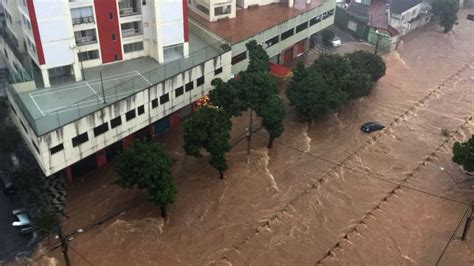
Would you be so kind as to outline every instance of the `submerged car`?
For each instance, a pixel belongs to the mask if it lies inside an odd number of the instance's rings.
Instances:
[[[343,44],[342,43],[338,36],[335,36],[331,41],[332,48],[333,47],[339,47]]]
[[[16,190],[16,189],[9,175],[6,173],[0,171],[0,181],[4,195],[11,195],[15,194]]]
[[[32,225],[31,226],[31,221],[28,214],[26,210],[22,209],[16,209],[18,210],[13,210],[12,213],[16,218],[17,220],[12,223],[12,226],[18,228],[21,234],[29,234],[33,232],[34,231]]]
[[[363,124],[361,128],[362,131],[366,133],[370,133],[376,131],[381,130],[385,128],[384,126],[376,122],[368,122],[364,124]]]

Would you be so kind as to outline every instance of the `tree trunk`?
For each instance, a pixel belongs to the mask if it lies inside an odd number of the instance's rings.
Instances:
[[[161,216],[162,218],[166,218],[167,216],[166,205],[161,205],[160,208],[161,212]]]
[[[272,149],[273,145],[274,138],[270,136],[269,141],[267,147],[268,149]]]
[[[220,178],[223,179],[224,179],[224,174],[222,170],[219,170]]]
[[[65,261],[65,265],[68,266],[70,266],[71,265],[70,260],[68,254],[68,241],[65,236],[64,236],[61,228],[59,226],[58,231],[58,236],[60,240],[61,244],[61,248],[63,256]]]
[[[247,164],[249,164],[250,160],[250,147],[252,132],[253,115],[253,111],[254,110],[250,109],[250,116],[248,129],[247,136]]]

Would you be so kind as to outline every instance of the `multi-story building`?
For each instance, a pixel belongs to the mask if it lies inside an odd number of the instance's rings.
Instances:
[[[227,80],[247,66],[248,62],[245,42],[255,39],[265,47],[273,64],[286,63],[308,48],[311,35],[332,24],[335,4],[335,0],[298,0],[283,2],[272,0],[264,1],[134,0],[1,0],[6,12],[7,28],[0,43],[0,50],[7,58],[11,76],[8,94],[16,123],[46,176],[62,172],[70,177],[81,170],[103,166],[117,151],[127,147],[135,137],[144,136],[152,137],[177,124],[194,110],[196,103],[212,89],[211,81],[217,77]],[[263,6],[254,7],[256,3]]]

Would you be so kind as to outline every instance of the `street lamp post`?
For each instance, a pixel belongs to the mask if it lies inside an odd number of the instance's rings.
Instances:
[[[374,54],[377,54],[379,43],[379,41],[380,35],[378,30],[375,31],[375,32],[377,36],[377,38],[375,48]]]

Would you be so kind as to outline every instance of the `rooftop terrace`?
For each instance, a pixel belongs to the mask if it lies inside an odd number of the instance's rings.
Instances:
[[[189,17],[209,29],[216,34],[230,43],[233,44],[246,40],[253,36],[274,26],[282,23],[288,20],[323,4],[324,0],[312,0],[310,4],[306,5],[306,0],[295,0],[293,8],[289,8],[287,3],[274,4],[257,7],[250,7],[246,9],[237,10],[235,19],[225,19],[214,22],[210,22],[205,19],[191,10],[189,10]]]
[[[144,57],[87,69],[84,70],[85,80],[77,82],[68,82],[61,84],[55,84],[52,88],[34,90],[29,92],[16,93],[11,87],[10,92],[30,125],[38,136],[43,135],[127,97],[131,95],[163,81],[195,66],[203,63],[223,53],[220,47],[221,43],[209,44],[197,36],[190,33],[190,52],[189,57],[162,64],[149,57]],[[100,76],[102,73],[102,81]]]

